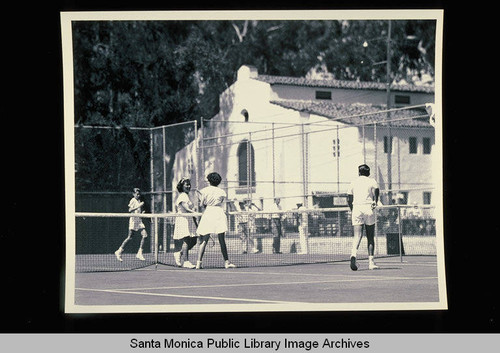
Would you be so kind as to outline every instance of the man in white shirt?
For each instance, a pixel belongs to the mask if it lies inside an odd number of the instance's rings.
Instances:
[[[348,194],[348,205],[352,212],[352,223],[354,230],[354,237],[352,247],[350,262],[350,266],[353,271],[357,271],[356,257],[358,248],[362,238],[362,232],[363,224],[365,227],[368,245],[369,265],[370,270],[379,268],[374,262],[374,251],[375,215],[374,211],[379,199],[379,190],[378,185],[375,179],[369,177],[370,173],[370,168],[365,164],[358,166],[358,177],[351,184]]]

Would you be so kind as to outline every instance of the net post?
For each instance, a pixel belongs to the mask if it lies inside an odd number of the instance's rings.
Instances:
[[[375,180],[379,183],[378,171],[378,167],[377,160],[378,159],[377,155],[378,149],[377,151],[378,146],[377,135],[377,124],[375,121],[373,125],[374,127],[374,156],[375,176]]]
[[[398,213],[398,222],[399,244],[400,260],[401,264],[403,261],[403,254],[402,235],[402,229],[401,210],[401,206],[399,205],[397,205]]]
[[[379,239],[378,228],[378,220],[379,214],[378,209],[376,206],[373,210],[375,216],[374,233],[374,237],[375,247],[376,251],[375,250],[374,253],[379,251],[379,244],[378,237]]]

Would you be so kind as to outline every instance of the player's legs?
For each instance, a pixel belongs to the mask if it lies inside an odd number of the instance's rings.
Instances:
[[[201,241],[199,249],[198,258],[197,262],[196,269],[198,269],[202,268],[202,261],[206,246],[210,238],[210,234],[205,234],[207,235],[200,235],[200,239]]]
[[[189,260],[189,251],[196,243],[196,239],[197,238],[188,236],[189,237],[185,237],[182,241],[182,243],[181,258],[183,254],[183,259],[181,259],[182,263],[182,266],[186,268],[195,268],[195,264],[194,266]]]
[[[128,232],[127,236],[122,243],[119,248],[119,249],[115,251],[115,255],[119,261],[123,261],[121,257],[121,253],[122,254],[127,243],[131,240],[133,232],[133,229],[129,229]]]
[[[356,261],[357,251],[361,242],[363,233],[363,226],[365,226],[365,230],[367,234],[367,238],[370,237],[369,243],[371,246],[372,252],[374,247],[374,231],[375,217],[371,205],[354,205],[352,212],[352,222],[354,233],[351,254],[351,259],[350,266],[353,271],[356,271],[358,267]]]
[[[254,254],[259,252],[257,245],[257,242],[253,235],[251,231],[249,231],[249,242],[251,242],[252,246],[252,253],[254,253]]]
[[[353,271],[357,271],[358,267],[356,263],[357,251],[361,242],[363,233],[363,224],[355,224],[354,226],[353,224],[353,229],[354,233],[352,245],[350,262],[350,266]]]
[[[192,249],[197,243],[197,237],[190,236],[185,238],[185,241],[187,245],[187,249],[188,251]]]
[[[141,239],[138,251],[135,257],[143,261],[145,260],[145,259],[143,255],[143,250],[144,242],[147,237],[147,233],[144,227],[141,230]]]
[[[374,249],[375,245],[374,240],[374,230],[375,226],[373,225],[366,225],[365,227],[368,246],[368,254],[369,256],[373,256],[374,254]]]
[[[374,262],[374,253],[375,243],[374,239],[375,231],[375,224],[368,225],[368,223],[365,227],[366,229],[366,233],[368,246],[369,264],[369,269],[377,269],[378,267]]]
[[[242,253],[245,254],[247,253],[248,249],[248,244],[249,240],[247,227],[246,224],[242,223],[240,223],[239,226],[240,237],[242,246]]]
[[[225,240],[225,233],[219,233],[218,236],[218,238],[222,254],[225,261],[229,260],[228,259],[228,257],[227,246]]]
[[[357,257],[357,251],[361,242],[363,233],[363,224],[358,224],[353,226],[353,230],[354,234],[353,239],[351,252],[351,256]]]
[[[123,252],[123,250],[127,243],[131,240],[133,232],[133,231],[134,230],[130,229],[129,228],[127,236],[124,240],[120,246],[119,250],[120,248]]]
[[[174,250],[173,257],[174,255],[175,264],[179,267],[183,266],[182,265],[182,258],[181,260],[183,249],[183,239],[174,239]]]
[[[275,226],[277,234],[273,237],[273,241],[272,245],[273,249],[273,253],[280,253],[280,242],[282,234],[281,226],[281,222],[280,219],[273,219],[272,221]]]
[[[237,267],[229,261],[228,256],[227,246],[225,240],[225,233],[219,233],[218,236],[218,238],[222,254],[225,261],[225,268],[232,268]]]

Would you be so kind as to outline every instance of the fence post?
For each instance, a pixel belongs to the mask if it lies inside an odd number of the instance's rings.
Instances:
[[[276,196],[276,189],[275,191],[276,186],[275,183],[276,185],[275,164],[275,124],[273,121],[272,126],[272,155],[273,181],[273,201]]]
[[[301,151],[302,179],[303,203],[304,207],[308,208],[308,196],[307,173],[307,136],[306,136],[304,124],[301,124],[300,126],[301,146]]]
[[[339,133],[339,125],[337,125],[336,128],[336,140],[335,144],[336,148],[335,152],[336,152],[337,175],[337,193],[340,193],[340,152]]]
[[[399,205],[397,206],[398,212],[398,224],[399,242],[400,258],[400,262],[403,262],[403,250],[402,233],[402,229],[401,210],[401,206]]]
[[[365,116],[362,116],[362,129],[363,147],[363,163],[366,164],[366,151],[365,134]],[[338,139],[338,136],[337,137]]]
[[[198,187],[198,169],[198,142],[199,144],[198,137],[198,129],[197,120],[194,120],[194,143],[193,164],[193,172],[194,174],[192,178],[195,183],[194,188],[197,189]]]
[[[201,138],[200,140],[201,144],[200,151],[201,149],[201,153],[200,170],[201,168],[199,175],[199,184],[197,181],[197,185],[199,189],[200,185],[204,185],[203,182],[204,181],[206,176],[205,174],[204,167],[205,169],[204,162],[205,164],[204,157],[205,150],[204,146],[205,132],[205,128],[203,122],[203,118],[201,118]]]
[[[247,197],[250,201],[251,204],[252,202],[252,195],[253,197],[252,188],[252,149],[251,151],[252,146],[251,141],[252,137],[252,133],[250,131],[249,133],[247,143],[247,193]]]
[[[155,213],[154,194],[154,154],[153,156],[154,146],[153,129],[149,129],[150,139],[150,174],[151,198],[150,209],[151,213]],[[153,230],[154,225],[152,222],[150,225],[150,232],[154,231]]]
[[[162,128],[162,156],[163,176],[163,191],[162,195],[163,203],[162,201],[163,207],[163,212],[167,213],[167,201],[166,194],[167,188],[166,186],[167,182],[166,171],[166,162],[165,158],[166,154],[166,141],[165,136],[166,132],[166,128],[164,125]]]
[[[158,247],[159,249],[158,240],[158,217],[156,216],[154,216],[154,227],[155,231],[154,236],[154,252],[155,270],[156,270],[158,266]]]
[[[379,182],[378,171],[378,160],[377,162],[378,156],[378,150],[377,131],[377,124],[378,123],[374,122],[374,155],[375,153],[374,160],[375,178],[375,179],[378,185]]]

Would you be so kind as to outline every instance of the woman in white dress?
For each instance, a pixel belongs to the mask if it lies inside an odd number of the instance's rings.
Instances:
[[[180,217],[176,217],[175,222],[173,238],[174,240],[174,257],[176,265],[180,267],[191,268],[196,268],[189,260],[189,250],[197,243],[195,217],[181,216]],[[176,213],[195,213],[194,206],[189,197],[189,193],[191,189],[191,183],[189,178],[182,178],[177,185],[177,189],[179,193],[175,203]]]
[[[202,268],[202,260],[208,240],[210,239],[210,234],[217,234],[223,257],[225,261],[225,268],[232,268],[237,267],[229,261],[228,256],[227,248],[225,240],[225,234],[228,229],[227,218],[223,209],[224,201],[227,196],[225,191],[218,186],[222,180],[221,176],[215,172],[208,174],[207,180],[210,185],[204,188],[200,192],[200,199],[201,205],[205,207],[205,209],[196,232],[200,237],[201,242],[198,255],[198,259],[196,267],[198,269]]]

